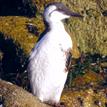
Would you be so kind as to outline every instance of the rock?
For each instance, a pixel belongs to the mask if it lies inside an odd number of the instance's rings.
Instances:
[[[23,50],[26,55],[28,55],[33,47],[34,47],[35,41],[36,43],[37,37],[39,35],[36,35],[32,33],[30,33],[28,27],[27,28],[28,24],[33,24],[38,26],[36,26],[38,31],[38,32],[42,32],[43,30],[43,23],[41,23],[42,19],[40,17],[38,18],[29,18],[16,16],[12,17],[14,16],[9,16],[7,17],[0,17],[0,38],[4,38],[4,40],[10,39],[13,40],[14,44],[15,44]]]
[[[107,47],[106,43],[107,35],[106,30],[107,26],[106,21],[107,23],[107,17],[104,17],[106,16],[102,14],[106,11],[106,0],[97,0],[100,2],[98,2],[95,0],[88,0],[81,1],[83,0],[76,1],[58,0],[59,1],[63,2],[68,7],[73,11],[74,11],[78,12],[84,16],[83,20],[81,19],[73,18],[68,21],[67,22],[67,29],[70,31],[73,41],[75,41],[74,46],[76,43],[76,47],[79,47],[80,51],[85,53],[89,53],[93,54],[96,53],[104,55],[107,55],[107,51],[106,47]],[[14,36],[13,35],[17,38],[17,34],[15,34],[19,31],[15,28],[18,27],[20,31],[20,29],[22,29],[19,33],[20,36],[22,33],[27,35],[31,35],[29,33],[27,34],[25,32],[25,24],[22,22],[24,21],[23,19],[25,18],[18,17],[17,16],[17,20],[16,17],[12,17],[10,21],[10,17],[3,18],[6,20],[2,21],[3,17],[0,17],[0,24],[3,23],[4,23],[0,30],[3,33],[8,32],[8,36],[10,35]],[[55,0],[48,0],[40,2],[42,1],[40,0],[27,0],[26,2],[24,0],[24,4],[28,3],[32,7],[34,4],[37,8],[36,17],[39,17],[38,19],[36,18],[34,19],[36,20],[30,21],[33,23],[30,23],[36,25],[37,30],[38,28],[39,27],[41,29],[38,35],[42,32],[44,28],[43,21],[41,18],[40,13],[42,12],[43,14],[44,6],[47,4],[53,1],[57,1]],[[79,55],[79,53],[76,49],[76,53],[74,49],[73,52],[77,54],[74,54],[74,56],[78,57]],[[21,45],[24,49],[28,48],[28,44],[24,43],[24,48],[22,44]],[[22,18],[22,21],[19,21],[20,22],[20,26],[19,24],[18,26],[18,20],[21,20]],[[8,29],[8,23],[10,27]],[[16,25],[15,27],[14,25],[14,22]],[[27,20],[31,20],[33,19],[29,19]],[[14,26],[14,29],[13,30],[13,26]],[[15,21],[16,19],[17,23]],[[30,41],[29,38],[28,41]],[[32,1],[32,4],[30,4],[31,3]],[[11,32],[12,29],[13,31]],[[38,22],[39,20],[39,24]],[[11,24],[13,23],[13,25]],[[42,26],[40,27],[38,26]],[[19,36],[18,38],[20,38]],[[20,42],[19,40],[18,42]]]
[[[103,83],[104,82],[104,78],[102,74],[98,73],[94,73],[96,72],[89,70],[85,71],[84,69],[85,74],[83,75],[78,75],[72,82],[71,86],[76,87],[80,87],[78,88],[83,87],[89,85],[88,87],[94,86],[95,87]],[[105,75],[107,75],[106,73]]]
[[[4,105],[2,106],[9,107],[51,107],[51,106],[41,103],[37,98],[30,93],[19,87],[9,82],[8,82],[1,80],[0,81],[0,102]]]
[[[69,90],[64,90],[61,98],[61,102],[64,102],[67,106],[68,107],[98,107],[96,106],[102,107],[106,107],[107,101],[106,95],[107,93],[107,88],[101,87],[97,87],[91,88],[93,87],[79,88],[75,88],[77,87],[73,88]],[[0,104],[1,104],[6,107],[51,107],[51,106],[41,103],[39,100],[30,93],[21,88],[17,86],[12,84],[12,83],[1,80],[0,81]]]
[[[10,16],[8,15],[13,16],[29,16],[30,17],[35,16],[36,11],[36,7],[33,3],[32,0],[16,0],[18,1],[10,0],[0,0],[0,16]]]
[[[106,95],[107,93],[107,87],[106,89],[104,88],[98,88],[99,87],[92,89],[93,88],[89,88],[81,89],[75,88],[68,91],[65,90],[62,95],[61,101],[65,103],[67,106],[68,107],[106,107],[107,101]]]
[[[107,23],[107,18],[105,14],[107,9],[107,1],[105,0],[87,0],[72,1],[62,0],[46,0],[41,2],[41,0],[28,0],[26,1],[24,0],[22,4],[25,5],[29,5],[32,9],[33,5],[35,7],[37,7],[36,16],[37,18],[39,15],[39,19],[41,16],[40,15],[41,11],[43,14],[44,6],[47,4],[54,1],[58,1],[62,2],[73,11],[79,12],[80,13],[84,16],[83,20],[75,18],[70,19],[67,23],[67,28],[71,33],[71,37],[73,37],[75,38],[77,47],[79,47],[80,51],[86,53],[93,53],[91,54],[98,53],[104,55],[106,55],[107,53],[106,47],[107,47],[106,43],[107,37],[106,39],[107,35],[106,30],[107,26],[106,21]],[[13,19],[10,21],[13,22],[8,24],[10,25],[14,22],[13,21],[15,22],[16,17],[12,17]],[[37,24],[36,23],[36,27],[40,26],[40,24],[41,23],[43,23],[42,20],[39,20],[39,21],[41,22]],[[0,30],[3,34],[5,31],[5,27],[1,25],[3,32]],[[7,31],[12,29],[12,27],[11,25],[9,29],[6,29]],[[12,33],[13,31],[12,36],[13,34],[13,33],[17,32],[16,30],[14,31],[13,29]],[[19,29],[22,28],[22,30],[24,26],[20,26]],[[8,23],[8,17],[4,18],[6,19],[7,18],[7,25]],[[3,23],[1,19],[3,18],[0,18],[0,22]],[[36,21],[37,21],[38,22],[38,20],[36,20],[35,21],[35,22],[33,21],[33,25]],[[44,26],[42,26],[41,29],[44,29]],[[20,0],[19,3],[19,5],[22,1]],[[8,34],[9,35],[11,35],[10,31]],[[4,8],[2,5],[0,8]],[[8,16],[10,15],[11,16],[11,14],[8,14]],[[2,2],[0,3],[1,5],[2,3]],[[33,8],[32,11],[34,11]],[[25,23],[21,22],[23,23],[22,25]],[[15,28],[17,26],[16,24]],[[78,54],[78,53],[79,52],[75,53]],[[77,54],[76,56],[78,56]],[[20,36],[20,33],[19,34]]]

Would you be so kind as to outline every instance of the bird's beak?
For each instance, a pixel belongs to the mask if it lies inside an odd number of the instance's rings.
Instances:
[[[71,12],[69,15],[69,16],[74,17],[78,17],[83,18],[83,16],[77,13]]]
[[[62,10],[64,14],[65,14],[72,17],[78,17],[83,18],[83,16],[78,13],[73,12],[67,8],[65,6]]]

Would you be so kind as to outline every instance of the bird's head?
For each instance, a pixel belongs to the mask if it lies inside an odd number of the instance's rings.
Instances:
[[[66,6],[61,3],[57,2],[53,3],[51,3],[47,5],[44,11],[44,20],[49,23],[50,22],[61,21],[65,19],[67,19],[71,17],[82,17],[80,14],[76,13],[73,12],[69,10]]]

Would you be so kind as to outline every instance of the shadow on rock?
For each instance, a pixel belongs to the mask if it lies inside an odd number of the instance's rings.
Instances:
[[[26,70],[27,64],[28,59],[27,61],[27,56],[26,56],[21,48],[15,44],[13,40],[9,38],[6,38],[6,34],[4,37],[4,34],[0,33],[0,53],[3,53],[1,54],[0,55],[1,55],[0,66],[0,77],[1,79],[9,81],[18,85],[23,86],[28,83],[26,83],[27,78],[27,74]]]
[[[26,16],[31,17],[35,16],[36,10],[37,10],[35,5],[33,4],[32,0],[0,0],[0,16]]]

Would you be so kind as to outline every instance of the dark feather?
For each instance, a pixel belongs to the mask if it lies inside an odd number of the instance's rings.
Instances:
[[[66,53],[66,70],[69,71],[70,71],[71,67],[72,55],[70,50],[69,49]]]
[[[41,35],[39,37],[37,42],[41,40],[44,36],[45,34],[46,36],[46,32],[47,33],[51,30],[48,22],[44,21],[46,20],[44,19],[43,18],[45,26],[45,30],[44,30],[42,34],[41,32]]]

